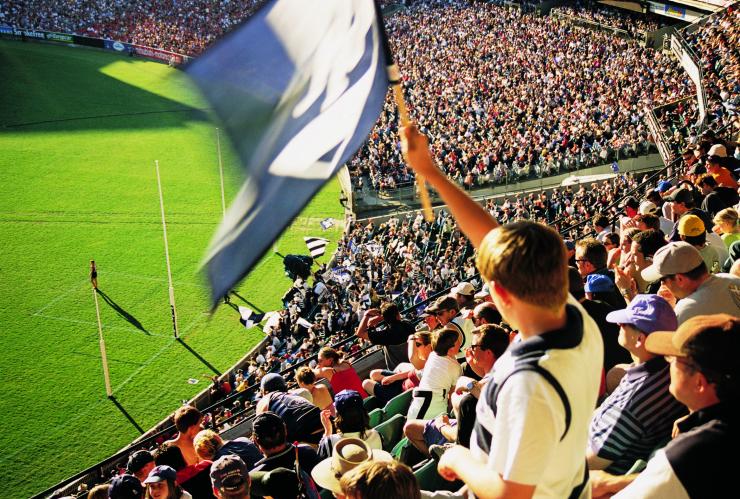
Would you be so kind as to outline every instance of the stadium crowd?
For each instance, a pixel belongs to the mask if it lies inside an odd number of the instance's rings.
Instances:
[[[253,13],[263,0],[252,0],[213,2],[201,0],[130,1],[110,0],[95,1],[89,0],[72,0],[62,3],[39,0],[21,1],[11,0],[0,5],[0,23],[17,27],[70,33],[99,38],[103,38],[157,48],[192,56],[198,55],[207,47]]]
[[[634,38],[643,38],[645,33],[659,29],[667,25],[667,19],[662,16],[641,14],[611,7],[594,1],[578,1],[573,5],[564,5],[553,8],[553,12],[565,14],[574,17],[583,19],[610,27],[619,29],[627,32]]]
[[[422,130],[430,136],[436,158],[450,177],[467,188],[572,170],[646,153],[651,146],[643,117],[645,109],[692,94],[692,83],[671,57],[628,40],[574,26],[548,17],[540,17],[489,4],[454,3],[443,7],[428,2],[393,16],[385,22],[402,73],[407,101]],[[368,143],[348,165],[356,177],[364,177],[363,183],[381,191],[409,183],[414,175],[403,163],[397,141],[395,105],[390,97]]]

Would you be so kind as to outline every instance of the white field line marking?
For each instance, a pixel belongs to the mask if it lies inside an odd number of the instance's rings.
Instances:
[[[32,316],[37,316],[41,314],[52,306],[71,295],[76,291],[83,285],[88,283],[88,280],[84,280],[82,285],[78,283],[68,290],[62,293],[58,296],[50,301],[40,309],[32,314]]]
[[[110,326],[103,323],[103,331],[123,331],[135,333],[139,333],[145,336],[158,337],[170,337],[171,335],[155,333],[147,333],[133,327],[122,326],[114,325]],[[66,322],[84,325],[88,325],[92,327],[97,327],[97,322],[93,321],[89,321],[52,316],[44,314],[34,314],[35,316],[51,320]]]
[[[174,337],[156,353],[146,361],[122,382],[113,389],[113,393],[117,392],[127,384],[145,368],[157,359],[161,354],[175,343]],[[186,327],[181,334],[181,339],[184,339],[184,335],[192,329],[195,325],[201,321],[203,316],[208,315],[207,313],[203,313]]]

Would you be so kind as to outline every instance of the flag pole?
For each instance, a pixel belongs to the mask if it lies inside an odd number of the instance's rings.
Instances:
[[[99,346],[101,354],[106,392],[108,398],[112,397],[112,390],[110,381],[109,370],[107,359],[106,348],[103,334],[97,293],[97,289],[94,287],[92,288],[96,311],[99,339]]]
[[[155,161],[158,189],[162,221],[165,253],[169,287],[169,300],[173,325],[174,338],[179,338],[178,326],[176,309],[173,283],[171,273],[170,257],[169,256],[168,243],[165,214],[163,202],[163,196],[162,192],[158,160]]]
[[[219,166],[220,182],[220,192],[221,194],[222,210],[225,217],[226,211],[225,204],[224,183],[222,157],[220,142],[220,137],[219,128],[216,128],[217,149]]]
[[[406,104],[403,95],[400,76],[400,72],[396,64],[394,63],[388,66],[388,75],[393,89],[394,97],[399,113],[399,119],[401,126],[405,127],[409,125],[410,121]],[[434,218],[431,206],[431,202],[424,177],[417,173],[416,178],[417,183],[421,200],[422,209],[427,222],[432,222]]]

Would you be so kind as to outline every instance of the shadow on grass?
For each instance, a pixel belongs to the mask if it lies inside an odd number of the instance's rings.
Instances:
[[[206,359],[203,357],[196,351],[193,348],[186,344],[182,338],[177,338],[177,342],[179,343],[192,354],[209,369],[216,374],[220,376],[221,372]]]
[[[121,307],[111,298],[103,291],[99,287],[97,290],[99,296],[101,296],[105,302],[125,320],[139,330],[146,334],[152,336],[143,326],[140,321]]]
[[[246,299],[235,291],[231,291],[231,295],[232,294],[240,299],[254,311],[257,313],[264,313],[264,310],[259,307]],[[238,310],[238,308],[231,304],[229,304],[233,307],[237,310]]]
[[[144,430],[136,421],[126,410],[112,394],[109,398],[116,406],[119,410],[128,420],[136,429],[140,434],[144,434],[145,432]]]

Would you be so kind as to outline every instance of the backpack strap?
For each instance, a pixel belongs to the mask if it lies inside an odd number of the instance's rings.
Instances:
[[[495,417],[497,410],[497,400],[501,390],[508,379],[517,373],[526,371],[539,373],[553,387],[563,403],[565,414],[565,429],[560,439],[562,441],[565,437],[571,425],[572,413],[568,398],[564,390],[552,373],[539,365],[539,361],[545,352],[541,351],[534,355],[530,354],[524,358],[516,359],[514,369],[499,383],[495,387],[493,393],[491,408]]]

